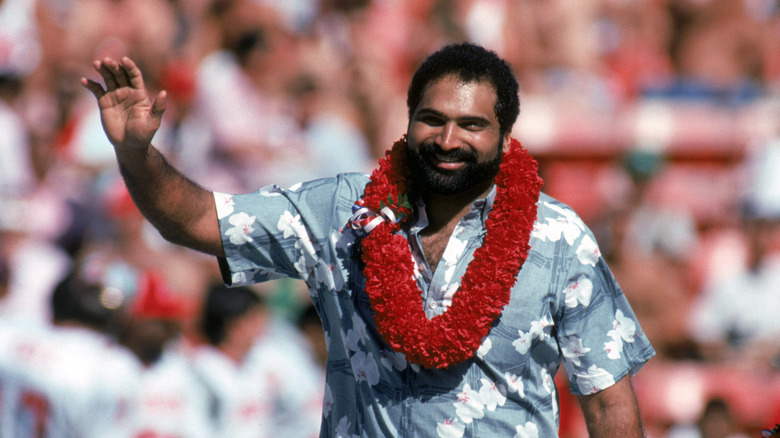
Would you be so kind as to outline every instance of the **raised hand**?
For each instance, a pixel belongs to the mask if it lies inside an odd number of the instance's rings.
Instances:
[[[119,61],[109,58],[93,61],[93,67],[103,78],[106,88],[97,82],[83,77],[80,82],[96,97],[99,106],[103,128],[109,140],[117,150],[146,150],[160,125],[162,115],[166,108],[166,91],[159,92],[155,98],[151,99],[145,85],[141,71],[129,57],[122,57]]]

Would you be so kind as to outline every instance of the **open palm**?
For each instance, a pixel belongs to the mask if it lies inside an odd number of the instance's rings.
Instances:
[[[152,101],[145,86],[141,72],[134,62],[125,56],[119,62],[107,57],[93,63],[93,67],[102,77],[106,85],[105,89],[98,83],[90,79],[82,78],[81,82],[97,99],[100,111],[102,125],[110,142],[117,148],[130,149],[146,149],[160,125],[162,115],[166,107],[166,93],[162,90]]]

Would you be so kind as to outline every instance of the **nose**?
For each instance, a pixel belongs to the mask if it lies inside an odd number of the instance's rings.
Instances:
[[[437,142],[439,146],[443,151],[447,151],[459,148],[460,145],[457,133],[457,124],[453,122],[447,122],[442,126],[437,139]]]

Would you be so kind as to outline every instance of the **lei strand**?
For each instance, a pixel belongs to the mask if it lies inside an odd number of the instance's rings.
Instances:
[[[537,174],[537,163],[517,141],[513,138],[510,151],[504,154],[496,179],[497,191],[494,205],[486,220],[486,234],[482,246],[476,250],[449,308],[442,314],[428,319],[423,310],[420,291],[414,278],[414,261],[406,238],[397,233],[411,216],[412,210],[406,198],[411,175],[406,163],[406,136],[394,144],[372,173],[363,198],[356,203],[355,210],[361,210],[364,223],[381,216],[383,220],[374,222],[362,241],[362,259],[364,263],[365,290],[369,297],[378,331],[393,350],[404,354],[409,361],[427,368],[445,368],[472,357],[509,300],[516,277],[528,254],[530,236],[536,216],[536,206],[542,181]]]

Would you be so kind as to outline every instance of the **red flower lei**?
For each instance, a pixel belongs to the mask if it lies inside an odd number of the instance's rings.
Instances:
[[[364,196],[356,205],[377,212],[389,208],[395,216],[378,224],[362,239],[362,258],[364,265],[365,289],[370,299],[378,332],[394,351],[402,352],[410,362],[429,368],[444,368],[471,358],[479,347],[509,299],[516,277],[528,254],[530,236],[536,216],[536,207],[542,182],[537,173],[537,163],[514,138],[509,151],[504,154],[499,172],[496,177],[497,192],[494,205],[486,221],[486,234],[482,246],[476,250],[449,309],[442,314],[428,320],[421,304],[421,293],[414,278],[414,264],[408,242],[403,236],[396,233],[411,216],[411,207],[406,200],[411,175],[406,165],[406,137],[395,143],[373,172]]]

